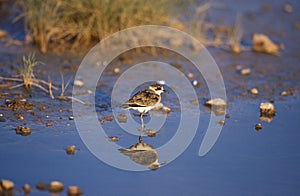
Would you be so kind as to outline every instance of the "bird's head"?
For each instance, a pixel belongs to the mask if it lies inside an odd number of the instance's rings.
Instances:
[[[159,84],[156,84],[149,86],[149,89],[154,91],[155,93],[159,95],[164,92],[168,92],[165,90],[164,90],[163,86]]]

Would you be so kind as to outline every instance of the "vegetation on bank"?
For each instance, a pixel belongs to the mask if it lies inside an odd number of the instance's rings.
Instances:
[[[151,24],[164,25],[173,25],[168,15],[172,6],[182,4],[183,0],[174,0],[176,1],[164,0],[155,1],[149,0],[88,0],[84,1],[80,0],[49,0],[45,1],[35,0],[19,0],[24,18],[26,29],[28,36],[32,37],[33,42],[38,45],[42,52],[55,49],[76,49],[88,46],[90,44],[98,41],[117,31],[134,26]]]

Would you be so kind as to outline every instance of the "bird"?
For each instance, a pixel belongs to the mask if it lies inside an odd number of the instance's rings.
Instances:
[[[154,108],[160,104],[161,98],[161,93],[166,92],[168,92],[163,88],[164,87],[160,84],[149,85],[148,89],[143,90],[138,92],[132,96],[129,100],[122,104],[122,108],[125,109],[131,109],[136,110],[141,113],[140,114],[142,124],[142,128],[144,128],[144,126],[143,115]]]

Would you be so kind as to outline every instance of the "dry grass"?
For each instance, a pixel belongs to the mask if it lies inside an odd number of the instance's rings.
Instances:
[[[239,12],[237,15],[235,24],[231,33],[231,37],[229,41],[229,45],[230,45],[233,52],[236,53],[240,53],[241,51],[241,47],[240,42],[243,34],[241,14]]]
[[[139,25],[154,24],[171,24],[168,15],[168,9],[183,0],[161,0],[157,1],[147,0],[88,0],[84,1],[80,0],[48,0],[47,2],[36,0],[19,0],[23,8],[23,13],[28,34],[31,34],[35,43],[39,46],[42,52],[46,52],[50,49],[54,49],[61,48],[66,49],[66,47],[74,49],[82,48],[90,44],[95,41],[98,41],[113,33],[126,28]]]
[[[56,90],[58,89],[50,83],[40,79],[37,79],[34,74],[34,68],[39,65],[43,63],[41,62],[36,60],[36,59],[34,54],[30,54],[27,56],[23,56],[23,65],[21,66],[19,71],[20,73],[17,78],[1,77],[0,75],[0,80],[2,80],[16,82],[21,83],[14,86],[9,87],[9,89],[12,89],[24,86],[27,90],[30,90],[32,86],[34,86],[42,90],[47,93],[49,93],[49,92],[46,88],[50,87],[50,91],[52,92],[52,88]]]

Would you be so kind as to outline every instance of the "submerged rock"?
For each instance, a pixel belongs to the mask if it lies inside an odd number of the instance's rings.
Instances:
[[[261,123],[257,123],[255,126],[255,129],[258,131],[262,129],[262,124]]]
[[[75,186],[69,186],[68,189],[68,196],[81,196],[83,193],[81,189],[79,187]]]
[[[66,149],[66,153],[69,155],[74,155],[76,150],[77,149],[75,145],[70,145],[72,146],[67,146]]]
[[[36,186],[37,189],[43,191],[50,189],[49,188],[49,187],[46,183],[42,182],[39,182]]]
[[[148,129],[144,131],[144,135],[145,134],[150,137],[155,137],[156,135],[156,131],[152,129]]]
[[[106,121],[112,121],[113,120],[113,116],[111,114],[110,116],[106,116],[104,117]]]
[[[253,39],[253,50],[257,52],[261,52],[270,54],[277,55],[279,51],[280,48],[279,45],[276,44],[271,41],[268,36],[267,36],[263,34],[254,34]]]
[[[121,139],[117,136],[110,136],[108,137],[109,141],[114,142],[118,141]]]
[[[23,190],[25,194],[29,194],[31,191],[31,186],[29,184],[25,184],[23,187]]]
[[[229,113],[225,115],[225,118],[231,118],[231,113],[230,115]]]
[[[217,123],[223,126],[224,124],[225,126],[225,120],[221,120]]]
[[[57,181],[53,181],[50,183],[49,190],[51,193],[59,193],[63,191],[64,186],[61,182]]]
[[[118,114],[117,117],[118,122],[121,123],[126,123],[127,122],[127,118],[128,118],[126,114]]]

